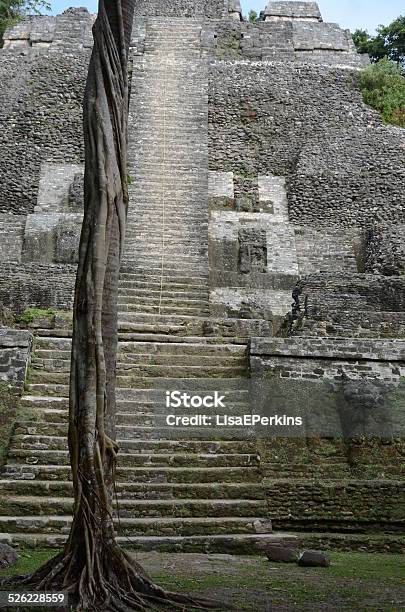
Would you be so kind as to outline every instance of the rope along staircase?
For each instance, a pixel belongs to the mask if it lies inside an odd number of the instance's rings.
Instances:
[[[225,380],[234,411],[246,411],[247,391],[239,381],[247,376],[246,339],[202,334],[209,316],[207,171],[208,167],[207,127],[207,67],[200,55],[201,24],[194,19],[149,20],[145,53],[134,60],[130,114],[130,205],[125,253],[119,293],[120,330],[119,335],[117,436],[120,446],[117,489],[119,512],[117,531],[122,543],[146,549],[163,549],[247,552],[257,539],[270,538],[259,465],[254,441],[241,439],[233,429],[221,437],[211,428],[205,436],[193,429],[179,430],[176,440],[163,425],[158,413],[164,409],[156,402],[156,390],[163,387],[167,378],[185,379],[208,378]],[[69,330],[37,331],[29,377],[22,403],[25,417],[17,424],[0,486],[3,499],[0,529],[11,542],[43,546],[59,545],[67,536],[71,519],[72,495],[67,444],[68,381],[70,362],[70,334]]]

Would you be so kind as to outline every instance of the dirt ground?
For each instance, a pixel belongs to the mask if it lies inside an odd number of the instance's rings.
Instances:
[[[331,611],[335,612],[363,610],[396,612],[405,609],[405,555],[395,555],[363,553],[330,553],[332,563],[329,568],[301,568],[294,564],[283,564],[271,563],[264,557],[248,557],[220,555],[151,553],[134,553],[134,557],[149,573],[157,583],[169,590],[198,595],[218,601],[217,611],[223,612],[230,607],[238,612],[299,611]],[[58,551],[48,550],[21,550],[17,566],[0,571],[0,579],[8,575],[18,575],[30,573],[46,561]]]
[[[213,598],[241,611],[262,612],[277,610],[320,610],[324,611],[357,610],[405,610],[405,556],[358,553],[331,553],[332,564],[330,568],[301,568],[294,564],[270,563],[265,557],[240,557],[222,555],[138,553],[134,556],[160,584],[171,590],[178,590]]]

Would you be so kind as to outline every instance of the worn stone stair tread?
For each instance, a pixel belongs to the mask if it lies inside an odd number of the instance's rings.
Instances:
[[[130,550],[143,551],[166,551],[211,553],[246,554],[258,554],[262,548],[268,544],[294,543],[299,540],[299,535],[278,532],[265,534],[241,534],[233,533],[216,535],[164,536],[118,536],[117,541],[121,546]],[[67,535],[51,534],[38,534],[0,533],[0,542],[20,547],[37,548],[60,548],[66,540]]]
[[[211,499],[199,498],[186,498],[164,499],[131,499],[121,498],[119,502],[120,507],[129,506],[149,507],[170,506],[197,505],[205,505],[210,506],[214,505],[233,506],[243,505],[261,506],[264,500],[250,499],[243,499],[215,498]],[[27,503],[36,503],[41,502],[45,504],[73,503],[73,497],[48,497],[44,500],[37,496],[17,495],[13,496],[9,495],[6,500],[20,503],[23,505]]]
[[[173,343],[154,341],[156,342],[143,342],[139,341],[135,343],[127,342],[119,342],[118,353],[119,358],[123,356],[136,356],[138,357],[159,355],[166,356],[174,356],[177,352],[180,356],[189,355],[198,357],[213,358],[217,357],[226,358],[235,358],[246,357],[246,347],[242,345],[215,344],[211,345],[207,343],[189,343],[171,342]],[[62,358],[70,363],[70,347],[65,349],[57,348],[38,348],[38,343],[35,341],[35,355],[34,362],[38,358]]]
[[[174,336],[166,334],[155,335],[145,334],[138,334],[128,335],[128,339],[122,334],[119,342],[119,346],[130,342],[139,341],[146,344],[153,343],[160,343],[166,345],[174,343],[175,345],[189,344],[223,346],[233,345],[247,347],[247,339],[233,338],[225,338],[218,336]],[[45,330],[37,329],[35,341],[36,346],[42,346],[46,343],[66,344],[70,353],[71,343],[71,337],[49,336],[50,330]],[[132,340],[132,335],[135,339]]]
[[[183,474],[212,475],[218,481],[219,476],[224,477],[228,472],[230,475],[248,473],[257,476],[257,466],[185,466],[178,467],[172,466],[150,466],[118,466],[117,471],[118,474],[141,474],[145,473],[154,474],[177,475]],[[70,471],[70,467],[58,464],[16,464],[8,463],[6,467],[8,471],[13,470],[21,473],[29,470],[36,471],[40,470],[53,473]]]
[[[245,428],[233,427],[227,427],[225,431],[217,434],[216,438],[213,437],[215,430],[211,427],[176,427],[176,439],[180,442],[185,440],[206,442],[204,441],[211,439],[218,443],[221,441],[234,443],[250,441],[254,439],[254,431],[251,432]],[[122,424],[119,419],[119,423],[116,428],[117,434],[124,440],[136,440],[140,438],[151,440],[173,440],[173,428],[155,425],[129,424]],[[41,435],[51,428],[58,433],[63,433],[66,437],[68,424],[64,415],[63,420],[57,421],[54,420],[29,422],[30,423],[20,422],[17,425],[17,430],[35,430]]]
[[[131,452],[121,452],[118,457],[118,467],[131,465],[146,466],[154,466],[159,467],[167,465],[181,467],[185,465],[192,465],[204,467],[211,465],[218,467],[227,466],[234,467],[251,466],[258,465],[258,456],[253,454],[231,453],[216,454],[202,453],[172,453],[168,454],[151,452],[147,453]],[[30,465],[40,461],[47,463],[54,463],[62,465],[69,465],[69,458],[68,451],[58,450],[26,450],[13,448],[9,454],[10,460],[14,463],[22,463]]]
[[[116,491],[119,496],[137,493],[146,495],[151,492],[155,492],[161,495],[166,492],[172,496],[161,499],[165,499],[189,499],[221,499],[217,492],[228,493],[224,499],[264,499],[264,490],[261,483],[232,483],[224,481],[220,481],[213,483],[201,482],[197,483],[143,482],[128,482],[116,482]],[[9,480],[0,480],[0,491],[10,491],[13,496],[18,497],[20,488],[29,497],[42,495],[44,491],[54,493],[74,490],[72,480],[33,480],[29,481],[7,479]],[[196,492],[203,494],[198,498]],[[184,497],[186,493],[191,493],[192,495]],[[245,494],[241,498],[241,492]]]
[[[193,353],[184,355],[171,353],[156,352],[134,353],[120,351],[118,354],[117,370],[122,373],[134,366],[154,365],[168,366],[205,366],[225,368],[226,367],[231,368],[235,366],[246,367],[246,359],[245,355],[226,355],[222,356],[219,354],[205,355]],[[58,372],[70,372],[70,360],[67,355],[47,357],[42,355],[37,352],[35,357],[31,362],[31,368],[34,370]]]
[[[148,517],[138,518],[122,517],[114,520],[119,535],[125,531],[125,535],[179,535],[200,535],[210,533],[244,533],[271,533],[271,521],[254,516],[226,517]],[[69,531],[73,517],[69,514],[62,515],[5,516],[0,516],[0,532],[6,533],[18,531],[25,533],[41,533],[41,529],[49,533],[63,534]],[[137,530],[141,533],[132,533]]]
[[[221,440],[199,440],[160,438],[155,440],[139,438],[135,439],[125,438],[116,438],[121,452],[125,450],[132,451],[136,449],[143,454],[152,452],[155,453],[160,449],[166,453],[170,454],[181,449],[188,452],[194,449],[199,449],[199,453],[216,454],[228,454],[231,452],[249,453],[254,454],[255,449],[253,443],[246,440],[239,441]],[[13,448],[25,450],[49,450],[49,445],[54,450],[63,450],[61,447],[67,448],[67,437],[54,435],[15,434],[12,441]]]

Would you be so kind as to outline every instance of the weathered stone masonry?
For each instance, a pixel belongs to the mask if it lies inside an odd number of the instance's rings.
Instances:
[[[402,440],[247,439],[238,432],[179,432],[176,438],[162,427],[156,391],[166,378],[207,379],[229,387],[230,411],[238,414],[247,409],[248,377],[281,382],[342,385],[345,402],[355,411],[370,404],[373,386],[382,381],[396,392],[403,387],[404,358],[401,338],[405,338],[404,269],[404,130],[383,125],[379,116],[363,104],[355,75],[369,60],[356,54],[349,32],[325,22],[314,2],[269,2],[256,24],[243,21],[238,0],[138,1],[131,46],[132,86],[129,153],[130,201],[126,246],[118,298],[120,326],[117,432],[121,448],[117,487],[121,511],[120,535],[124,544],[156,549],[252,552],[259,541],[281,538],[270,527],[311,532],[312,542],[377,550],[403,550],[404,485]],[[83,9],[70,9],[58,17],[26,19],[6,34],[0,61],[1,182],[0,187],[0,303],[7,321],[30,308],[71,310],[82,209],[83,158],[81,104],[90,51],[93,16]],[[34,348],[22,401],[26,416],[17,423],[1,482],[0,530],[15,544],[60,545],[69,529],[71,494],[66,444],[66,421],[70,341],[69,316],[58,314],[33,321]],[[29,354],[29,335],[20,347],[19,331],[5,333],[8,345],[1,349],[4,376],[21,384]]]

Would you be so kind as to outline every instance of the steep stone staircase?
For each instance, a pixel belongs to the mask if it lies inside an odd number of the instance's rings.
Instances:
[[[247,411],[247,370],[246,343],[249,330],[244,324],[215,323],[209,317],[207,167],[207,68],[199,53],[201,25],[193,19],[169,21],[155,19],[148,22],[146,53],[134,59],[130,121],[130,155],[131,197],[125,253],[119,293],[120,333],[118,368],[118,397],[117,436],[120,447],[117,481],[117,530],[122,542],[139,548],[247,552],[258,539],[272,538],[261,481],[260,462],[254,441],[231,427],[225,432],[210,428],[179,428],[174,432],[165,423],[161,396],[170,379],[178,384],[207,379],[227,390],[227,412],[242,414]],[[72,494],[67,443],[68,384],[71,340],[69,330],[38,330],[22,405],[24,416],[16,427],[0,487],[2,498],[0,528],[4,538],[16,543],[55,545],[64,540],[69,530]]]

